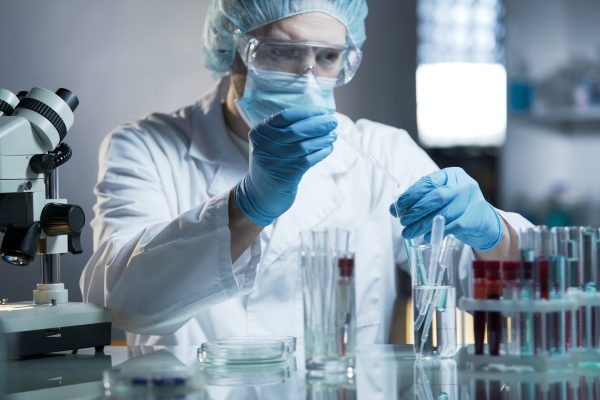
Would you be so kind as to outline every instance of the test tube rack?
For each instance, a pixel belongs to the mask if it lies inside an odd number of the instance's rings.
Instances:
[[[465,334],[467,328],[464,312],[461,319],[462,327],[462,347],[458,354],[458,362],[461,367],[483,367],[492,365],[499,366],[532,369],[536,371],[543,371],[577,365],[583,362],[596,363],[600,368],[600,293],[573,292],[560,299],[521,300],[460,298],[459,308],[469,313],[482,312],[496,312],[501,315],[504,332],[509,322],[527,325],[529,339],[522,340],[521,333],[515,338],[503,338],[498,355],[476,354],[474,345],[466,343]],[[548,332],[547,328],[551,320],[560,322],[559,332]],[[579,326],[583,326],[588,331],[581,334],[577,331]],[[580,323],[582,318],[589,322],[585,325]],[[573,342],[569,346],[566,341]]]
[[[582,345],[574,349],[577,355],[578,362],[596,362],[600,363],[600,293],[596,292],[581,292],[576,295],[582,319],[585,322],[582,327],[582,333],[583,341]]]
[[[498,398],[499,388],[501,388],[503,399],[542,398],[548,398],[597,399],[600,394],[600,369],[580,368],[558,369],[547,372],[532,372],[524,373],[518,370],[502,368],[488,368],[462,371],[459,375],[459,383],[461,390],[461,394],[468,394],[468,398],[477,399]]]

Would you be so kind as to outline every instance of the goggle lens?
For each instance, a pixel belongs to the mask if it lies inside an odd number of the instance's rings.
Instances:
[[[359,66],[362,56],[361,50],[353,46],[335,46],[324,44],[306,42],[302,43],[292,42],[282,42],[270,40],[263,40],[246,36],[240,42],[240,54],[247,67],[257,73],[261,71],[274,71],[292,73],[300,75],[310,72],[314,74],[316,78],[324,78],[328,81],[335,80],[335,86],[344,85],[351,80]]]

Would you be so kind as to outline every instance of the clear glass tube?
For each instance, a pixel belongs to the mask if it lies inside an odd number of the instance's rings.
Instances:
[[[554,227],[551,231],[553,237],[554,247],[556,250],[556,255],[563,257],[565,261],[566,297],[576,299],[582,291],[583,272],[582,261],[583,235],[584,229],[581,227]],[[566,313],[566,323],[567,327],[566,332],[566,344],[567,350],[573,347],[581,346],[583,343],[583,321],[584,313],[583,306],[575,312],[570,312]]]
[[[505,300],[511,300],[515,301],[519,299],[519,272],[520,264],[515,261],[504,261],[502,264],[502,278],[503,282],[502,297]],[[518,312],[511,312],[506,314],[506,317],[503,321],[504,325],[503,336],[505,339],[506,346],[505,346],[507,355],[520,355],[520,342],[518,324],[519,318],[520,316]]]
[[[333,230],[311,231],[301,232],[301,264],[303,287],[304,313],[304,336],[306,368],[310,375],[324,375],[332,373],[350,373],[354,366],[354,354],[356,338],[354,275],[354,255],[349,249],[349,231]]]
[[[339,138],[340,137],[348,144],[366,161],[373,167],[380,172],[386,177],[390,180],[395,183],[396,187],[401,187],[400,183],[388,169],[387,169],[371,154],[360,144],[353,139],[347,134],[339,128],[335,131]]]

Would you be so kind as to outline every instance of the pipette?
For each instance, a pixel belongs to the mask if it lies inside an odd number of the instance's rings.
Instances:
[[[440,252],[444,238],[445,222],[445,217],[441,215],[436,215],[433,219],[430,243],[431,243],[431,254],[429,262],[428,277],[428,285],[433,285],[436,279],[435,273],[438,265],[440,256]]]
[[[435,276],[435,287],[441,286],[445,273],[451,261],[452,253],[452,249],[456,247],[457,243],[456,239],[451,233],[443,240],[443,248],[440,257],[439,264],[439,268],[436,267],[434,274]],[[431,302],[427,304],[428,308],[427,315],[424,323],[425,327],[422,331],[420,350],[421,355],[423,352],[424,346],[428,339],[429,333],[433,319],[433,313],[436,307],[441,303],[445,304],[447,300],[443,297],[441,302],[439,296],[447,296],[447,290],[443,290],[437,287],[434,292],[433,298]]]
[[[397,187],[400,187],[400,182],[384,167],[379,163],[376,158],[372,155],[360,144],[353,139],[347,134],[343,131],[338,128],[335,132],[340,137],[356,151],[363,159],[371,164],[371,166],[380,171],[384,175],[396,184]]]
[[[430,244],[431,242],[431,251],[428,268],[427,275],[426,285],[430,288],[436,283],[436,276],[442,243],[444,239],[445,219],[442,215],[436,215],[433,220]],[[419,330],[427,314],[433,296],[433,292],[429,290],[426,290],[427,295],[422,297],[419,309],[420,313],[415,323],[415,327]]]

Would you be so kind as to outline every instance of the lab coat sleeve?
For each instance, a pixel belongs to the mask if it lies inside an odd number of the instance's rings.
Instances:
[[[459,262],[458,275],[457,296],[461,297],[469,293],[471,284],[470,277],[472,267],[472,263],[475,258],[475,254],[471,246],[463,245]],[[508,226],[517,232],[522,228],[526,228],[534,225],[532,223],[517,213],[507,212],[496,208],[496,210]]]
[[[99,179],[96,189],[97,202],[95,206],[96,218],[92,221],[95,251],[82,273],[80,284],[84,300],[108,307],[112,310],[113,322],[116,327],[134,333],[160,335],[174,332],[191,318],[203,307],[226,300],[253,287],[260,254],[260,240],[257,240],[233,266],[230,254],[230,232],[228,226],[228,193],[222,193],[179,215],[171,215],[174,205],[170,207],[149,147],[153,145],[152,141],[128,129],[121,129],[108,136],[101,146]]]

